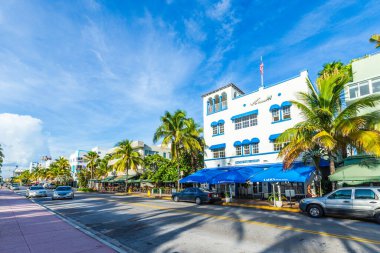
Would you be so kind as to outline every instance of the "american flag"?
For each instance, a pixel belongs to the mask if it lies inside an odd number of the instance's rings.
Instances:
[[[264,71],[264,65],[262,61],[261,60],[260,69],[261,75],[263,75]]]

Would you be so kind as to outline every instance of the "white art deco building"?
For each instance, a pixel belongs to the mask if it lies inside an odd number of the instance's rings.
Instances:
[[[205,153],[205,164],[207,168],[261,164],[281,163],[278,154],[284,144],[282,143],[274,143],[277,137],[284,131],[302,120],[299,110],[294,106],[292,106],[291,100],[297,100],[297,92],[307,92],[308,88],[307,86],[308,72],[304,71],[297,76],[278,83],[262,87],[252,92],[246,93],[233,84],[227,85],[216,90],[203,95],[204,138],[208,147]]]

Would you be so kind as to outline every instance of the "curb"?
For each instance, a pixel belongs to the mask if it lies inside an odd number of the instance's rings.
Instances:
[[[299,209],[289,208],[283,208],[268,206],[258,205],[246,204],[230,203],[226,203],[224,202],[220,205],[225,206],[238,207],[242,207],[258,209],[266,210],[271,211],[291,212],[294,213],[300,213],[300,211]]]
[[[260,205],[249,204],[229,203],[221,202],[223,203],[215,203],[218,205],[223,206],[238,207],[251,208],[264,210],[271,211],[290,212],[293,213],[300,213],[302,212],[298,209],[294,208],[289,208],[285,207],[281,208],[277,207]],[[115,193],[115,195],[120,196],[131,196],[149,199],[157,199],[168,200],[172,200],[171,197],[163,196],[165,197],[153,196],[150,197],[146,196],[141,196],[140,194],[136,194],[130,193],[129,194],[123,193]]]
[[[133,253],[137,253],[137,251],[136,251],[121,244],[121,243],[114,239],[110,238],[83,225],[70,218],[66,217],[65,217],[57,212],[41,204],[32,199],[28,199],[32,202],[44,208],[50,213],[57,216],[58,217],[65,222],[84,233],[85,234],[96,240],[109,247],[117,252],[122,253],[126,253],[130,252]],[[18,194],[21,196],[23,195]]]

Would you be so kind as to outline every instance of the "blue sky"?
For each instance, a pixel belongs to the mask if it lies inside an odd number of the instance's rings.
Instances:
[[[3,115],[3,132],[0,136],[9,163],[26,163],[9,151],[13,136],[19,136],[18,131],[27,132],[21,146],[11,151],[18,154],[23,146],[31,146],[29,159],[34,159],[44,153],[50,153],[54,156],[67,155],[78,148],[87,149],[94,146],[111,147],[118,141],[125,138],[142,140],[151,143],[153,133],[159,123],[159,119],[165,110],[173,111],[179,108],[186,110],[191,117],[202,124],[202,94],[223,85],[232,82],[246,92],[256,89],[260,82],[259,63],[262,55],[265,63],[265,84],[271,84],[297,75],[301,70],[308,69],[310,76],[314,80],[323,63],[338,60],[346,61],[377,51],[368,41],[370,35],[380,32],[380,6],[377,1],[286,1],[250,1],[246,0],[196,1],[89,1],[1,1],[0,11],[0,111]],[[29,132],[29,122],[33,120],[34,132]],[[16,121],[19,130],[15,130]]]

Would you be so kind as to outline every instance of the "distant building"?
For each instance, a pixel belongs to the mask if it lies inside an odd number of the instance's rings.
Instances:
[[[99,156],[101,158],[102,158],[106,155],[107,151],[107,150],[97,147],[95,147],[90,150],[77,150],[69,156],[69,160],[71,171],[73,177],[75,181],[77,177],[77,173],[82,169],[86,168],[86,163],[84,159],[84,156],[90,151],[96,152]]]
[[[140,153],[141,157],[144,158],[147,156],[153,155],[157,154],[165,158],[170,159],[171,159],[171,151],[170,147],[164,147],[161,145],[148,145],[146,144],[142,141],[132,141],[131,145],[134,150]],[[109,165],[111,165],[115,164],[116,160],[109,161]],[[116,148],[116,146],[108,151],[108,153],[112,153]],[[140,166],[138,169],[138,172],[142,172],[144,168]],[[133,171],[129,171],[129,175],[133,175],[137,173]],[[125,173],[123,172],[117,172],[117,175],[122,175]]]
[[[352,64],[353,81],[347,84],[345,88],[345,101],[347,105],[348,105],[360,98],[365,97],[372,94],[380,93],[380,53],[370,55],[354,61]],[[380,110],[380,107],[377,107],[377,110]]]
[[[165,147],[153,145],[148,145],[141,141],[132,141],[131,145],[132,145],[133,149],[140,153],[141,157],[143,158],[146,156],[157,154],[165,158],[171,159],[170,147]],[[86,163],[84,160],[84,156],[90,151],[86,150],[77,150],[69,156],[69,160],[71,168],[71,172],[75,181],[77,177],[76,173],[77,174],[81,168],[82,169],[86,168]],[[101,159],[107,154],[112,154],[116,147],[106,150],[98,147],[94,147],[91,151],[97,152]],[[117,160],[111,160],[108,165],[113,165]],[[124,172],[119,172],[116,174],[120,175],[124,174]],[[132,176],[134,172],[130,171]],[[142,166],[139,170],[143,170]]]

